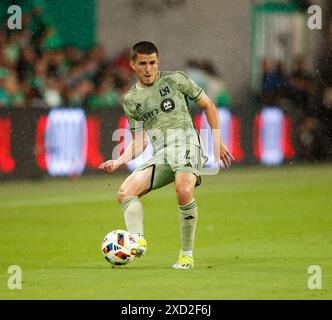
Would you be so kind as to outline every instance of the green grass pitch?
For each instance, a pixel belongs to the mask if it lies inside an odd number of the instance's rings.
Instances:
[[[195,252],[195,268],[191,270],[175,270],[171,268],[177,257],[179,242],[179,232],[177,206],[173,184],[144,196],[142,200],[145,210],[145,235],[148,242],[148,254],[126,266],[114,268],[103,259],[100,247],[103,238],[111,229],[125,228],[119,206],[115,199],[117,190],[124,178],[122,175],[48,180],[37,182],[0,182],[0,299],[112,299],[116,300],[141,299],[332,299],[332,167],[327,165],[311,166],[293,166],[274,168],[233,168],[211,177],[204,177],[203,183],[196,191],[199,214]],[[21,290],[10,290],[7,285],[9,277],[8,269],[9,265],[18,265],[22,268],[23,281]],[[308,289],[308,268],[312,265],[320,265],[322,273],[322,290],[312,290]]]

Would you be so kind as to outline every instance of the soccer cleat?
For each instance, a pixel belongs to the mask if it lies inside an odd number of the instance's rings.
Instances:
[[[147,250],[147,241],[143,238],[140,239],[136,241],[137,245],[135,249],[134,250],[135,253],[134,253],[136,257],[139,257],[146,254]]]
[[[194,264],[193,256],[192,258],[191,256],[184,254],[179,254],[178,260],[173,266],[174,269],[189,269],[193,268]]]

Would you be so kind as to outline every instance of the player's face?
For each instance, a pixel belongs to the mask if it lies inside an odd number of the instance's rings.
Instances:
[[[130,62],[132,67],[136,73],[136,74],[141,85],[144,87],[151,85],[156,79],[157,81],[158,73],[158,69],[160,62],[160,61],[156,53],[152,53],[154,54],[137,54],[137,56],[135,60]]]

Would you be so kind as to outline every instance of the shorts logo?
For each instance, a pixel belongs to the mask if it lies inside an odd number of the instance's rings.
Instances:
[[[172,99],[168,98],[162,101],[160,106],[162,111],[168,113],[174,110],[175,108],[175,103]]]

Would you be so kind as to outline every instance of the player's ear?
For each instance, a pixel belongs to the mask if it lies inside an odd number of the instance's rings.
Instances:
[[[136,71],[135,64],[136,63],[132,60],[129,61],[131,68],[135,71]]]

